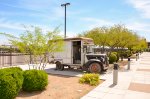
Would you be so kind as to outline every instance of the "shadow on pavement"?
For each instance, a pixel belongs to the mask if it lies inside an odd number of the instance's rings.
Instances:
[[[116,84],[112,84],[108,87],[111,88],[112,88],[116,86]]]

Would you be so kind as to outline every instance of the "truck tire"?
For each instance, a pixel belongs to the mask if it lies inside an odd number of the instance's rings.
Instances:
[[[100,73],[102,70],[101,65],[99,63],[95,62],[94,62],[90,64],[89,67],[89,71],[92,73]]]
[[[56,70],[58,70],[60,66],[61,63],[58,61],[54,64],[56,64]]]
[[[64,68],[63,64],[60,64],[62,63],[58,61],[57,63],[56,61],[56,70],[62,70],[60,71],[64,70]]]
[[[65,65],[61,64],[59,69],[60,71],[64,70],[64,66]]]

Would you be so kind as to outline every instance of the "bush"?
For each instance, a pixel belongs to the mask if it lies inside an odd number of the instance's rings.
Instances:
[[[48,76],[46,72],[41,70],[26,70],[23,75],[24,75],[23,90],[29,92],[41,90],[45,89],[45,88],[48,84]]]
[[[0,76],[0,99],[14,99],[17,95],[18,91],[17,93],[17,86],[15,82],[15,79],[10,75],[2,75],[4,76]]]
[[[23,73],[21,69],[17,67],[13,67],[15,68],[9,68],[1,69],[0,72],[0,99],[13,99],[15,98],[22,87],[23,81]]]
[[[99,83],[99,74],[88,73],[90,74],[85,74],[79,79],[79,83],[84,83],[89,84],[93,86],[100,84]]]
[[[10,67],[12,68],[8,68],[15,71],[24,71],[19,67]]]
[[[128,50],[125,52],[127,53],[127,57],[129,57],[133,55],[132,51]]]
[[[112,52],[109,56],[109,63],[111,64],[117,61],[117,56],[113,53]]]
[[[8,75],[9,75],[13,73],[23,72],[21,68],[19,67],[12,67],[8,68],[0,69],[0,75],[5,75],[3,74]],[[4,72],[5,72],[5,73],[4,74]]]
[[[1,70],[4,72],[3,75],[11,75],[15,80],[17,87],[16,91],[19,92],[22,87],[23,81],[23,72],[21,68],[17,67],[14,67],[10,68],[6,68]]]
[[[9,69],[16,74],[13,74],[17,76],[14,76],[15,81],[16,79],[17,88],[17,92],[19,92],[22,87],[24,77],[23,79],[23,72],[21,68],[17,67],[13,67]]]
[[[120,61],[119,60],[119,53],[117,52],[111,52],[117,56],[117,58],[116,62]]]
[[[128,57],[132,56],[133,53],[129,50],[125,51],[120,52],[120,57],[128,58]]]

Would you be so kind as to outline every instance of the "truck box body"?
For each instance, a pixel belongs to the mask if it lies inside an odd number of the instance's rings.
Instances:
[[[103,54],[94,54],[93,51],[92,46],[94,46],[94,44],[92,39],[88,38],[78,37],[80,38],[68,38],[64,39],[64,43],[63,50],[62,52],[55,52],[54,55],[54,60],[56,64],[56,68],[58,68],[58,70],[63,70],[64,68],[64,66],[79,68],[84,68],[84,67],[88,70],[90,66],[90,71],[93,72],[93,70],[97,70],[94,68],[96,67],[98,72],[100,72],[102,70],[106,69],[108,67],[107,56]]]

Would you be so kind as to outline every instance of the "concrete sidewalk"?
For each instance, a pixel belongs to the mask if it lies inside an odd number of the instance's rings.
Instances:
[[[131,65],[131,70],[129,70],[119,71],[118,76],[118,83],[117,85],[113,85],[113,77],[112,73],[108,74],[104,76],[101,77],[106,79],[107,80],[98,86],[93,90],[81,98],[82,99],[150,99],[150,53],[148,53],[146,52],[141,55],[139,60],[138,61],[132,60]],[[126,67],[127,69],[127,66]]]

